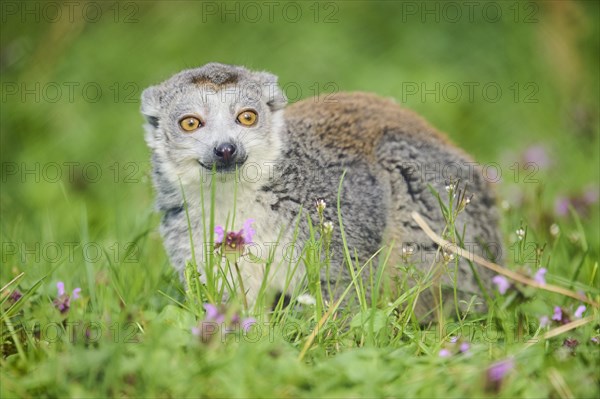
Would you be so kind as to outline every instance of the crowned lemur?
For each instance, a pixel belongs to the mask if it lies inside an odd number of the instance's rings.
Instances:
[[[261,259],[270,258],[270,267],[243,256],[238,266],[248,301],[254,303],[267,270],[266,289],[291,295],[306,274],[303,256],[289,257],[290,242],[300,249],[311,238],[306,213],[318,224],[314,202],[318,197],[326,201],[325,218],[334,222],[329,273],[321,272],[321,287],[334,286],[338,296],[353,281],[346,260],[350,257],[355,269],[371,259],[373,265],[364,268],[362,275],[368,291],[372,275],[387,257],[386,276],[392,281],[408,281],[404,289],[412,287],[434,265],[444,272],[431,273],[434,284],[421,293],[415,309],[417,314],[424,315],[435,307],[439,283],[444,289],[444,300],[454,301],[454,284],[462,305],[477,295],[475,302],[485,309],[481,288],[489,292],[491,277],[487,270],[475,267],[480,279],[474,277],[472,266],[464,260],[450,262],[412,219],[411,212],[418,211],[440,235],[446,225],[435,190],[443,203],[448,203],[449,185],[459,180],[471,200],[456,220],[456,229],[465,247],[480,255],[498,260],[502,246],[494,195],[480,167],[420,117],[389,99],[366,93],[340,93],[304,100],[288,106],[286,97],[277,84],[277,77],[267,72],[254,72],[239,66],[210,63],[199,68],[182,71],[161,84],[147,88],[142,95],[142,112],[146,119],[146,140],[152,152],[153,178],[157,194],[157,206],[163,214],[160,230],[171,262],[181,275],[195,252],[200,274],[204,273],[202,260],[209,227],[211,180],[215,183],[214,221],[217,226],[231,223],[235,208],[235,223],[227,230],[238,231],[244,220],[253,219],[253,249]],[[348,252],[344,248],[336,204],[339,193],[340,209]],[[413,264],[423,273],[404,279],[407,268],[402,264]]]

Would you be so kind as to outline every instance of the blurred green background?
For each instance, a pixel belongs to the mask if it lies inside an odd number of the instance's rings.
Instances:
[[[336,91],[363,90],[391,97],[421,114],[482,163],[493,163],[503,172],[498,187],[507,247],[513,250],[521,244],[528,252],[506,265],[528,274],[542,266],[548,269],[548,282],[598,297],[599,214],[598,191],[600,169],[599,88],[600,7],[598,1],[474,1],[466,2],[410,1],[202,2],[192,1],[0,2],[0,188],[0,288],[23,271],[22,279],[0,291],[3,303],[10,306],[9,292],[17,289],[25,294],[2,320],[1,397],[180,397],[189,396],[220,397],[392,397],[489,396],[484,374],[491,361],[517,355],[517,367],[501,393],[508,397],[597,397],[598,340],[596,321],[568,334],[582,343],[576,354],[563,344],[566,334],[527,349],[523,342],[473,342],[472,354],[443,359],[437,354],[443,343],[433,337],[422,343],[419,334],[397,333],[397,319],[390,319],[390,338],[386,333],[372,342],[356,327],[347,332],[342,320],[335,352],[326,343],[297,360],[304,337],[249,344],[206,347],[189,333],[196,317],[184,302],[181,283],[169,265],[156,229],[160,216],[154,213],[148,149],[144,142],[139,98],[143,89],[185,69],[216,61],[274,72],[291,101]],[[572,313],[578,304],[555,295],[529,291],[535,298],[520,307],[508,308],[517,292],[494,308],[494,316],[507,327],[519,311],[535,323],[558,306]],[[65,335],[57,342],[35,336],[33,322],[44,327],[62,325],[68,320],[104,324],[103,337],[95,347],[84,337]],[[67,293],[80,286],[82,296],[65,316],[55,309],[56,281],[64,281]],[[4,329],[9,319],[26,324],[15,338]],[[527,240],[520,241],[514,233],[523,224],[528,226]],[[598,314],[590,307],[584,317]]]
[[[44,3],[46,2],[2,2],[1,77],[2,242],[34,243],[96,241],[108,252],[113,244],[128,242],[150,230],[150,245],[145,248],[149,260],[167,264],[155,227],[158,219],[153,213],[153,193],[149,176],[149,152],[144,144],[139,98],[143,89],[181,70],[214,61],[237,64],[277,74],[291,101],[333,91],[368,91],[391,97],[417,111],[481,162],[499,162],[503,172],[499,192],[520,218],[541,230],[559,218],[554,207],[562,196],[580,209],[589,243],[598,243],[597,189],[599,176],[598,81],[599,2],[472,2],[470,6],[459,2],[274,2],[270,3],[173,1]],[[18,255],[4,258],[2,283],[26,267],[32,280],[49,271]],[[540,167],[533,182],[524,179],[530,171],[522,168],[532,146]],[[590,250],[597,259],[598,244]]]

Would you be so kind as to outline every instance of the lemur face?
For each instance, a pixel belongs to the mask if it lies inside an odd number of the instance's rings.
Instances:
[[[235,176],[235,171],[249,165],[263,172],[280,156],[283,121],[282,110],[287,101],[276,84],[277,77],[266,73],[254,73],[242,68],[219,64],[209,64],[200,68],[181,72],[160,85],[146,89],[142,96],[142,112],[148,121],[146,139],[157,160],[170,176],[177,176],[184,183],[192,183],[214,170],[219,174]]]

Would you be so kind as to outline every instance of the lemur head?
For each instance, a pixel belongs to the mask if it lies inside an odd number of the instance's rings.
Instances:
[[[214,169],[220,174],[226,176],[235,176],[235,170],[251,163],[265,174],[265,169],[277,159],[281,153],[283,120],[283,109],[288,102],[277,84],[277,77],[267,72],[252,72],[242,67],[213,63],[197,68],[182,71],[159,85],[147,88],[142,94],[141,110],[146,119],[146,141],[153,152],[155,162],[160,164],[161,172],[186,184],[193,183]]]

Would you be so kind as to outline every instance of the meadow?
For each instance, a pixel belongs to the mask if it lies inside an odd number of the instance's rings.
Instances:
[[[600,246],[599,3],[583,1],[367,2],[205,2],[183,1],[68,2],[6,1],[1,3],[0,52],[1,208],[0,301],[1,320],[0,397],[59,397],[545,397],[600,397],[600,280],[598,269]],[[396,298],[385,291],[367,302],[358,284],[347,291],[363,298],[347,309],[323,302],[310,280],[288,307],[248,311],[239,295],[216,307],[221,293],[216,284],[199,285],[189,272],[187,289],[170,265],[157,230],[160,215],[154,209],[149,152],[144,142],[140,106],[141,91],[181,70],[217,61],[275,73],[290,102],[339,91],[367,91],[390,97],[421,114],[488,169],[500,199],[502,228],[508,253],[502,266],[548,285],[562,287],[570,296],[511,280],[489,300],[489,312],[420,325],[406,308],[419,293],[410,289]],[[327,238],[322,226],[314,226],[314,248],[326,252]],[[312,275],[322,266],[319,255],[303,256]],[[335,221],[332,234],[339,234],[344,225]],[[461,214],[448,210],[449,223]],[[309,203],[305,212],[319,212]]]

